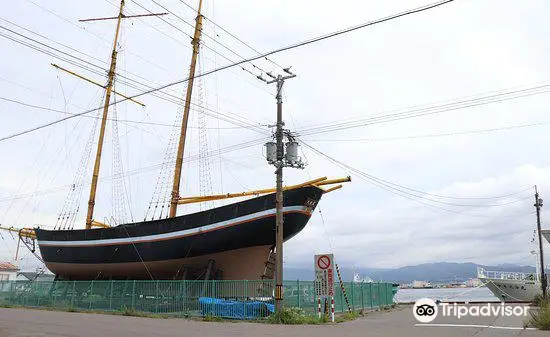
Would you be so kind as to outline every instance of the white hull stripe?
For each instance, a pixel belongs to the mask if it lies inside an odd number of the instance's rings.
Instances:
[[[241,223],[253,221],[268,216],[273,216],[276,212],[276,208],[266,210],[235,218],[195,228],[188,229],[166,233],[149,235],[136,237],[132,237],[108,239],[87,240],[69,241],[52,241],[38,240],[38,244],[41,246],[63,246],[67,247],[78,246],[78,247],[104,245],[131,244],[146,242],[173,239],[198,234],[226,227],[237,225]],[[284,213],[300,212],[309,215],[311,214],[311,209],[305,206],[287,206],[282,208]]]

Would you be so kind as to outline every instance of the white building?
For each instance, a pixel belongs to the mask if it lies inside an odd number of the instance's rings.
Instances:
[[[17,266],[9,262],[0,262],[0,282],[5,281],[14,281],[16,280],[19,269]]]

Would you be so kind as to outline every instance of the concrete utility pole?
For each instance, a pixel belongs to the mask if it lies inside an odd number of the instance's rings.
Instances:
[[[269,74],[273,80],[266,83],[276,83],[277,87],[276,97],[277,103],[276,143],[276,160],[275,164],[276,168],[276,260],[275,264],[276,268],[275,295],[275,306],[276,312],[280,312],[283,306],[283,168],[285,165],[285,160],[283,144],[284,131],[283,128],[284,124],[282,116],[282,89],[285,80],[297,76],[286,69],[287,75],[285,76],[279,75],[275,77]]]
[[[543,245],[541,229],[540,210],[543,205],[543,200],[539,196],[537,186],[535,186],[535,203],[534,205],[536,209],[537,221],[537,226],[539,245],[539,253],[541,270],[540,271],[542,294],[545,299],[547,295],[547,283],[545,271]]]

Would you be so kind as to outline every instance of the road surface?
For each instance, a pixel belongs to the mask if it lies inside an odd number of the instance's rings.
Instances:
[[[45,337],[54,336],[71,337],[166,336],[191,337],[202,336],[206,337],[215,336],[255,337],[274,336],[299,337],[303,336],[328,337],[366,336],[371,337],[387,336],[391,337],[406,336],[414,337],[429,336],[452,337],[474,336],[479,337],[502,336],[550,336],[549,331],[522,330],[524,318],[514,317],[471,317],[459,319],[439,316],[430,326],[418,326],[413,316],[411,306],[387,312],[379,312],[371,313],[354,321],[338,324],[306,326],[307,325],[290,326],[237,322],[207,322],[177,318],[161,319],[130,317],[110,315],[46,311],[41,310],[4,308],[0,309],[0,337],[33,336]],[[438,324],[446,326],[434,326]]]

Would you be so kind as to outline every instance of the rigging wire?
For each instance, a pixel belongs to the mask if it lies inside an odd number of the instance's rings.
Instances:
[[[418,13],[447,4],[456,0],[445,0],[431,4],[416,8],[375,20],[370,21],[365,23],[307,40],[272,50],[268,52],[233,63],[210,70],[200,74],[196,74],[193,78],[197,78],[230,68],[253,61],[278,53],[307,45],[344,34],[360,29],[389,21],[405,16]],[[57,120],[7,136],[1,137],[0,142],[39,130],[43,128],[51,126],[69,119],[95,111],[94,110],[85,111],[78,114]],[[188,81],[188,78],[166,84],[156,88],[151,89],[129,97],[115,101],[109,105],[117,104],[124,101],[156,92]]]
[[[207,34],[203,28],[202,35],[208,38],[217,44],[218,44],[233,54],[242,59],[245,59],[243,57],[232,49],[227,46],[216,39]],[[151,1],[184,23],[193,28],[196,27],[184,19],[180,16],[175,13],[161,4],[154,0],[149,0]],[[167,20],[160,16],[156,17],[161,20],[177,30],[188,36],[191,40],[193,37],[183,31],[179,28],[168,22]],[[209,50],[231,62],[234,62],[214,49],[206,45],[203,46]],[[129,0],[131,1],[149,13],[153,13],[148,9],[141,5],[135,0]],[[266,71],[252,63],[250,63],[253,67],[258,69],[263,73],[267,72]],[[247,69],[241,68],[255,77],[258,76]],[[200,14],[204,17],[204,15]]]
[[[48,13],[75,27],[88,33],[107,44],[111,46],[112,42],[101,35],[95,33],[89,30],[82,26],[80,26],[74,22],[72,22],[77,20],[72,20],[68,19],[49,9],[38,4],[31,0],[26,0],[35,6]],[[146,59],[137,53],[134,53],[130,51],[129,52],[132,56],[136,57],[153,66],[168,73],[172,72],[164,68],[157,64]]]
[[[42,53],[56,58],[85,70],[103,77],[108,72],[105,68],[63,51],[36,40],[32,38],[19,33],[16,33],[24,38],[42,46],[42,48],[31,44],[22,40],[11,37],[0,32],[0,36],[5,37],[12,41],[35,50]],[[119,78],[118,82],[139,91],[153,89],[154,87],[150,85],[131,78],[123,74],[115,73]],[[258,127],[259,123],[255,123],[250,121],[244,117],[230,112],[224,112],[225,121],[232,121],[236,123],[247,124],[252,127]],[[177,96],[161,90],[151,95],[169,102],[174,103],[183,99]],[[60,52],[65,56],[56,55],[55,52]],[[212,109],[205,107],[199,107],[211,111]],[[96,69],[90,67],[89,65],[94,65]],[[52,51],[43,48],[44,47],[52,49]],[[47,39],[55,43],[56,42],[48,38]],[[67,58],[71,56],[74,60]],[[139,77],[147,81],[147,80],[140,76]],[[87,64],[82,64],[78,62],[82,62]],[[195,106],[196,102],[191,104]],[[38,35],[43,36],[37,33],[34,33]],[[86,55],[88,54],[80,53]]]
[[[5,97],[0,96],[0,100],[2,100],[16,104],[32,108],[37,109],[60,113],[70,115],[74,115],[75,113],[68,112],[64,110],[55,109],[47,107],[26,103],[21,101]],[[134,124],[141,124],[148,125],[161,126],[172,127],[173,125],[165,123],[155,122],[142,121],[122,119],[117,120],[120,122]],[[240,129],[247,128],[244,126],[236,126],[232,127],[220,127],[220,129]],[[81,117],[96,119],[100,119],[103,117],[97,116],[82,115]],[[112,121],[112,118],[107,118],[107,120]],[[188,128],[197,128],[191,126]]]
[[[188,37],[192,40],[194,38],[185,32],[180,28],[171,23],[161,16],[157,16],[157,18],[165,23]],[[161,5],[158,5],[165,10],[179,19],[189,25],[194,26],[183,19],[182,18],[165,7]],[[242,58],[242,57],[232,50],[209,36],[203,31],[203,34],[219,44],[223,46],[234,54]],[[151,26],[156,30],[166,35],[176,42],[183,45],[188,48],[190,48],[187,44],[183,44],[173,37],[162,32],[158,28]],[[205,47],[212,51],[225,59],[230,62],[234,62],[234,61],[222,54],[216,51],[210,47]],[[144,10],[152,14],[153,12],[137,2],[138,1],[132,0],[131,1],[140,7]],[[242,70],[250,74],[256,79],[258,76],[249,70],[243,67],[241,67]],[[268,91],[263,87],[259,86],[256,84],[249,81],[248,82],[264,91]],[[262,69],[258,67],[251,63],[254,68]]]

